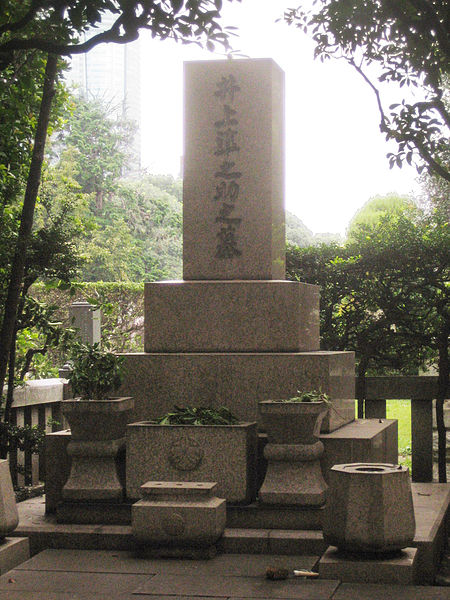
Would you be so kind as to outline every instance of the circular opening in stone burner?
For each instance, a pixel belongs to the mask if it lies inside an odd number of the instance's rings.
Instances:
[[[381,467],[356,467],[355,469],[356,471],[367,472],[384,472],[385,470],[385,468]]]

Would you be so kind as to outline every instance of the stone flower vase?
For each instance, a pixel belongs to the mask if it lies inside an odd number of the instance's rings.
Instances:
[[[415,534],[415,522],[409,473],[407,467],[381,463],[353,463],[333,466],[330,471],[329,490],[322,535],[327,543],[347,552],[359,552],[378,553],[396,551],[411,545]]]
[[[325,503],[327,486],[322,475],[320,458],[324,450],[323,443],[318,439],[321,423],[327,412],[328,407],[326,402],[287,402],[269,400],[258,403],[263,424],[268,437],[268,442],[264,450],[264,455],[268,462],[266,475],[259,493],[260,501],[267,504],[313,506],[319,506]]]
[[[123,501],[123,487],[119,480],[116,468],[116,458],[119,451],[125,447],[126,426],[130,419],[130,413],[134,406],[134,400],[130,397],[123,397],[100,400],[88,400],[74,399],[62,401],[62,411],[69,423],[71,431],[71,440],[68,445],[67,451],[72,460],[70,476],[63,488],[62,493],[63,499],[67,501],[96,501],[119,502]]]

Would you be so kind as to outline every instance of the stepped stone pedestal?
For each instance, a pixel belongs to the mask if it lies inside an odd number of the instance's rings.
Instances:
[[[119,393],[135,397],[132,421],[144,421],[158,417],[177,405],[227,407],[243,422],[259,421],[258,402],[265,400],[288,398],[303,390],[320,389],[330,397],[331,407],[322,424],[322,433],[329,435],[343,430],[355,421],[354,356],[352,352],[327,352],[319,350],[319,288],[305,283],[285,281],[284,168],[284,74],[271,59],[193,62],[185,65],[185,135],[183,197],[183,281],[148,283],[145,289],[145,352],[125,355],[126,379]],[[127,479],[133,480],[134,461],[127,461]],[[324,444],[329,464],[333,464],[333,457]]]

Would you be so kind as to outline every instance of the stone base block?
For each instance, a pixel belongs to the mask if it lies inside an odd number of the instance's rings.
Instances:
[[[58,504],[56,511],[57,523],[95,524],[120,525],[128,525],[131,520],[131,503],[120,503],[100,502],[96,503],[82,502],[71,502],[63,501]]]
[[[0,541],[0,575],[1,575],[12,569],[13,569],[30,558],[29,540],[25,537],[5,538]]]
[[[370,555],[352,555],[340,553],[334,546],[330,546],[319,561],[319,577],[323,579],[337,579],[343,582],[374,583],[380,583],[406,585],[412,585],[416,583],[417,561],[417,548],[406,548],[398,553],[386,556]]]
[[[233,502],[250,503],[256,496],[256,476],[257,440],[256,423],[243,423],[235,425],[221,426],[157,425],[145,421],[130,424],[127,428],[126,477],[127,498],[134,500],[141,496],[141,487],[150,477],[162,481],[218,481],[217,493],[228,501]]]
[[[165,281],[145,284],[145,335],[144,346],[146,352],[289,352],[314,351],[319,349],[319,286],[290,281]]]
[[[69,429],[48,434],[45,437],[45,468],[46,472],[45,493],[45,505],[47,513],[52,513],[56,511],[58,504],[62,498],[62,489],[70,475],[71,463],[71,459],[67,452],[67,447],[71,440],[71,433]]]
[[[64,430],[45,435],[45,462],[47,475],[45,485],[45,507],[46,513],[52,513],[56,512],[59,504],[62,500],[62,490],[70,475],[72,461],[67,451],[67,447],[71,441],[71,434],[70,430]],[[125,489],[125,444],[117,454],[115,462],[116,471],[118,475],[121,485],[121,489]],[[66,522],[76,522],[74,521],[63,521]]]
[[[354,356],[353,352],[335,352],[319,351],[315,352],[289,353],[138,353],[125,355],[125,380],[120,392],[135,397],[134,421],[157,418],[172,409],[175,404],[181,406],[226,406],[242,421],[255,421],[259,419],[258,402],[264,400],[286,398],[296,395],[299,390],[320,389],[329,395],[332,405],[328,417],[322,422],[322,432],[332,431],[354,420],[354,399],[355,395]]]
[[[190,557],[193,549],[198,548],[203,548],[207,555],[211,554],[211,549],[224,532],[226,520],[226,503],[224,499],[218,498],[212,494],[218,485],[212,482],[181,482],[151,481],[140,487],[144,498],[132,506],[132,531],[139,545],[151,549],[156,555],[167,556],[183,556],[185,552]],[[177,553],[173,554],[174,549]]]
[[[249,505],[227,505],[227,528],[233,529],[272,530],[290,530],[301,531],[299,530],[317,531],[322,529],[322,524],[324,507],[308,507],[294,506],[264,505],[256,502]]]
[[[119,452],[123,452],[125,447],[125,439],[107,440],[96,442],[85,442],[73,440],[73,435],[67,451],[72,460],[70,476],[62,490],[62,496],[64,500],[86,502],[93,501],[122,503],[124,490],[118,476],[116,464]]]
[[[323,475],[327,481],[330,468],[337,464],[355,463],[360,462],[365,463],[374,462],[398,464],[398,425],[397,420],[377,419],[358,419],[331,433],[321,433],[320,439],[324,444],[325,450],[321,459]]]

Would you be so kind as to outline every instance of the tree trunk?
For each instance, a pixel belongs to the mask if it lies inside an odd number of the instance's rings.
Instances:
[[[448,327],[444,327],[444,329],[439,337],[438,344],[439,349],[438,368],[438,391],[436,401],[436,421],[438,436],[438,463],[439,483],[447,483],[446,439],[446,431],[443,408],[444,402],[447,398],[448,385],[450,365],[448,350],[448,338],[449,334]]]
[[[54,96],[58,56],[51,54],[47,59],[41,104],[34,141],[34,145],[24,199],[20,225],[15,252],[12,264],[2,326],[0,333],[0,391],[2,391],[6,375],[9,356],[16,323],[18,304],[24,276],[27,249],[32,229],[36,200],[40,183],[45,146],[52,102]]]

